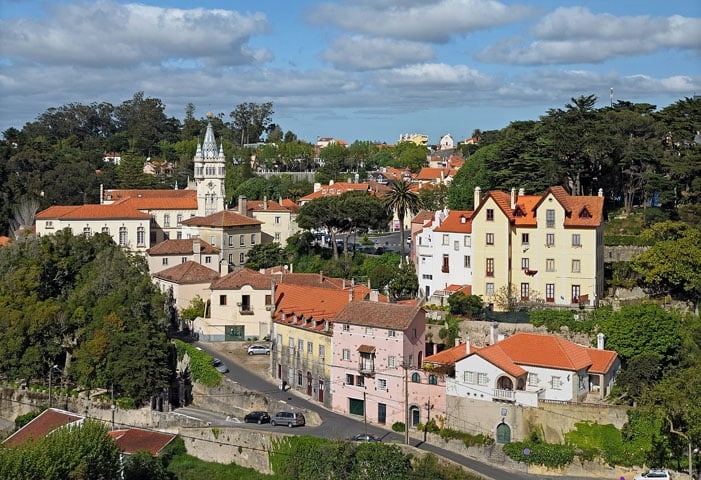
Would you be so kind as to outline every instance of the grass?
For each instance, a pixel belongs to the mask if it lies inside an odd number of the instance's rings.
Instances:
[[[241,480],[275,480],[279,478],[275,475],[269,475],[258,472],[251,468],[244,467],[234,464],[222,464],[203,461],[187,454],[180,454],[173,457],[168,466],[167,470],[176,475],[177,480],[199,480],[203,479],[214,480],[228,480],[232,479]]]

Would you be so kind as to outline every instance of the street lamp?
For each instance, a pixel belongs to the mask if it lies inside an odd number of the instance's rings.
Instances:
[[[54,369],[55,369],[60,372],[60,369],[57,367],[59,366],[55,364],[50,367],[49,374],[49,408],[53,407],[52,406],[52,374]]]

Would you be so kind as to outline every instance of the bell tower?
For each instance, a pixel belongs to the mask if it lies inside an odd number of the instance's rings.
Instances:
[[[211,112],[207,112],[207,118],[209,119],[203,143],[197,145],[197,149],[194,159],[194,177],[197,191],[198,211],[197,216],[206,216],[224,210],[225,198],[225,183],[224,185],[226,163],[222,144],[217,148],[211,120],[213,116]]]

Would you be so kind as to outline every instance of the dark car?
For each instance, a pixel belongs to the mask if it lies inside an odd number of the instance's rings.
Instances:
[[[256,423],[260,424],[265,423],[269,423],[271,418],[268,412],[262,411],[254,411],[247,414],[244,418],[244,423]]]
[[[221,373],[225,373],[229,372],[229,370],[227,366],[219,359],[214,357],[213,361],[213,365],[215,369]]]
[[[358,442],[379,442],[380,440],[375,435],[367,433],[362,433],[357,435],[356,435],[351,438],[351,441]]]

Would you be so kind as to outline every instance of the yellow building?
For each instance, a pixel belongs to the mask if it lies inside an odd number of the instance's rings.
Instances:
[[[533,302],[563,306],[596,306],[603,293],[603,210],[604,200],[602,191],[596,196],[571,196],[561,186],[551,187],[542,195],[525,195],[512,189],[511,194],[499,191],[490,191],[482,198],[479,188],[475,188],[475,209],[472,220],[474,266],[473,277],[473,293],[482,296],[495,310],[505,310],[509,303]]]

